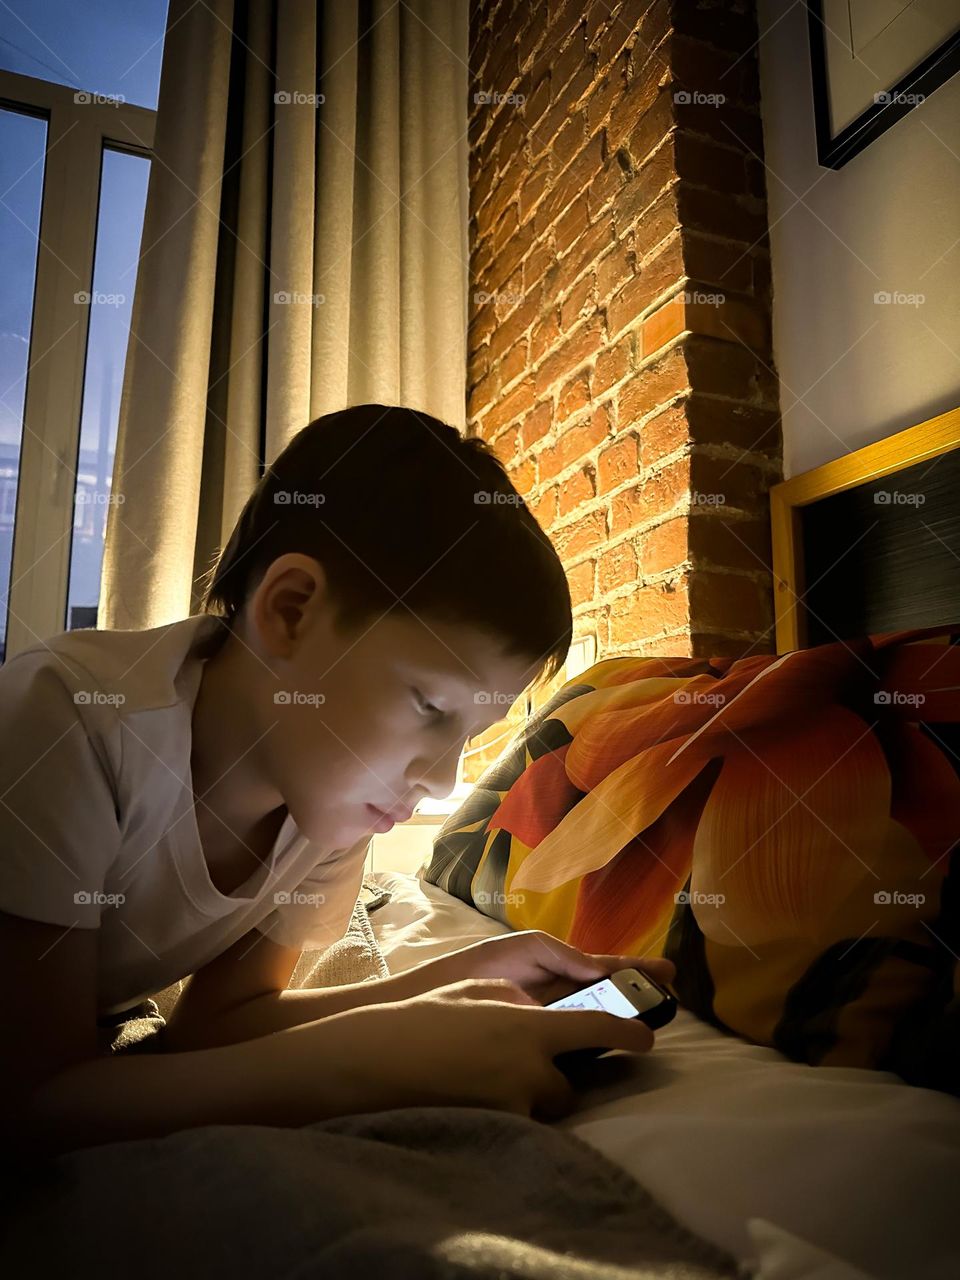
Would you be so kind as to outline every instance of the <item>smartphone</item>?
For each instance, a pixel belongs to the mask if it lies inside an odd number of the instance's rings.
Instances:
[[[612,1013],[617,1016],[642,1020],[653,1030],[663,1027],[676,1015],[677,1001],[669,991],[652,978],[636,969],[622,969],[578,991],[549,1003],[545,1007],[551,1009],[596,1010]],[[605,1048],[586,1048],[557,1055],[554,1060],[561,1070],[588,1062],[609,1050]]]

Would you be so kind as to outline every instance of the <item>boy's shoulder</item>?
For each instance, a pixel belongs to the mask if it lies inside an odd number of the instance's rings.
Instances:
[[[221,623],[211,615],[193,615],[185,619],[146,630],[108,630],[84,629],[62,632],[19,652],[0,666],[0,686],[41,675],[58,679],[80,706],[103,699],[123,714],[177,704],[185,696],[188,680],[189,660]]]

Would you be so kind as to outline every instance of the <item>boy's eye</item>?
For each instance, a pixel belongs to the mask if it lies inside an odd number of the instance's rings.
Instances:
[[[434,715],[442,717],[444,713],[441,709],[435,706],[425,699],[421,692],[417,689],[413,687],[412,692],[414,693],[418,706],[418,710],[427,715]]]

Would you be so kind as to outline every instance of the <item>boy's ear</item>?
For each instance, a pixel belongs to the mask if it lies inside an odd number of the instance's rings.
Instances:
[[[247,616],[252,635],[265,656],[289,660],[303,639],[317,624],[329,621],[335,615],[327,575],[319,561],[303,554],[290,552],[278,557],[269,565],[248,602]]]

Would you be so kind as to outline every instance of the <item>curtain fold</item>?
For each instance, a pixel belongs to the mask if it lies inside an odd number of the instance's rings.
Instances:
[[[468,249],[467,138],[468,0],[204,0],[170,0],[154,150],[121,407],[97,626],[147,629],[185,616],[199,608],[198,577],[208,569],[263,469],[305,423],[326,412],[367,401],[410,405],[465,429]]]

